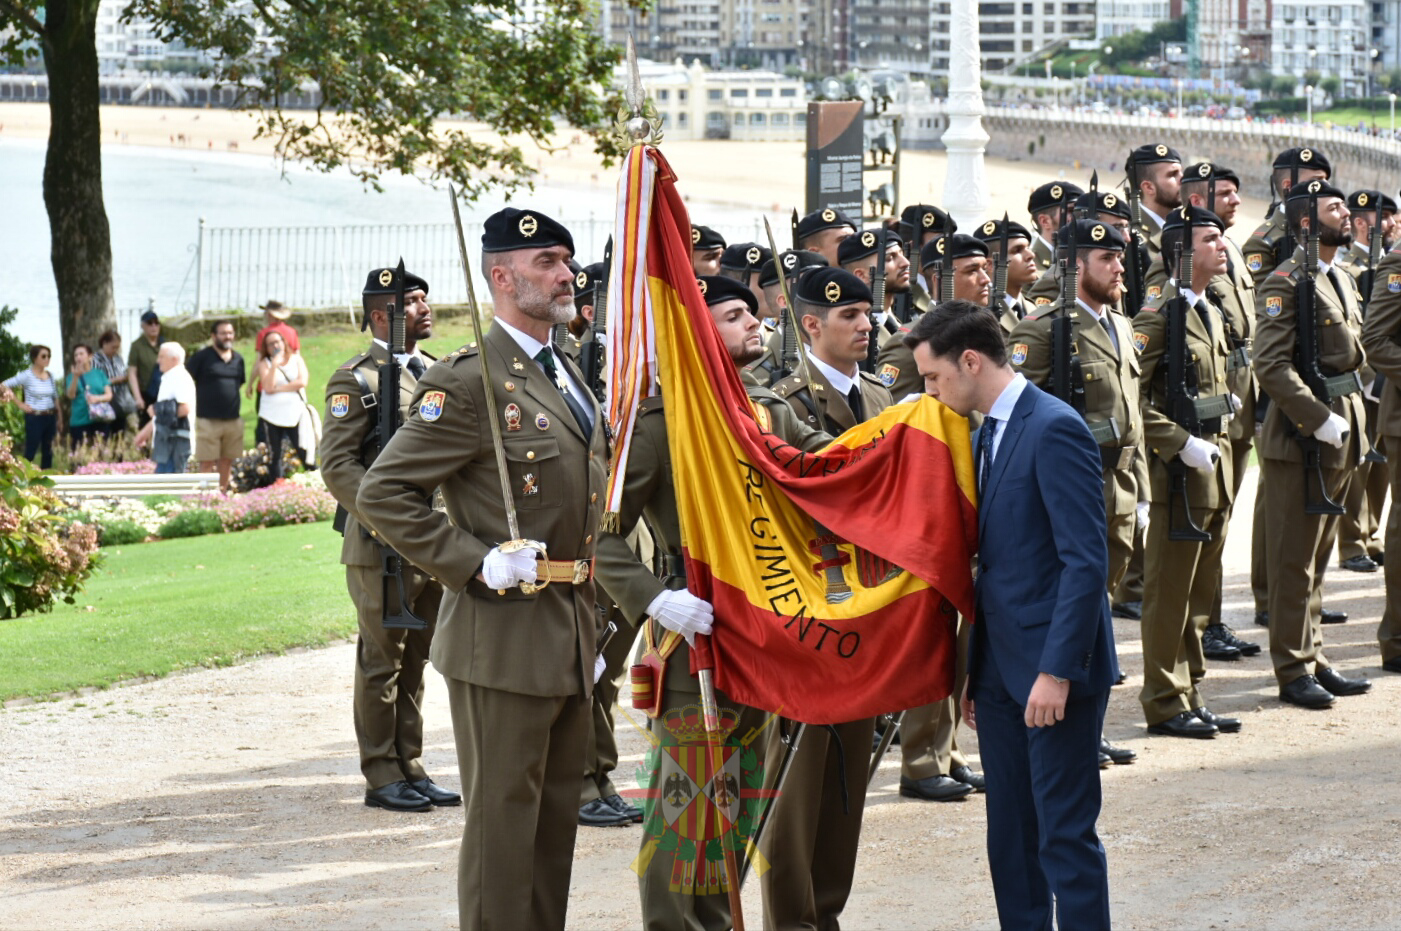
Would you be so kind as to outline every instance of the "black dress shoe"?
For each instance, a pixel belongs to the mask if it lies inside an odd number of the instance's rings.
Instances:
[[[1384,671],[1396,673],[1401,673],[1401,657],[1397,657],[1392,659],[1384,661],[1382,665]]]
[[[1238,649],[1242,656],[1254,656],[1260,654],[1262,648],[1258,644],[1241,640],[1229,625],[1223,623],[1214,625],[1208,625],[1204,634],[1215,631],[1217,636],[1225,643]]]
[[[949,775],[954,779],[970,786],[977,792],[983,792],[986,788],[986,782],[983,774],[973,771],[968,765],[953,767]]]
[[[1384,551],[1380,551],[1371,555],[1370,557],[1379,567],[1384,565]]]
[[[620,813],[626,815],[635,823],[642,823],[644,819],[644,814],[642,810],[626,801],[623,797],[615,793],[602,800]]]
[[[1333,611],[1326,609],[1322,609],[1321,614],[1321,623],[1326,624],[1338,624],[1346,622],[1349,616],[1346,612],[1340,611]]]
[[[1239,661],[1243,655],[1240,649],[1226,641],[1222,635],[1220,625],[1210,625],[1205,628],[1202,638],[1203,655],[1208,659],[1231,661]]]
[[[1193,714],[1201,721],[1213,725],[1222,733],[1238,733],[1242,728],[1242,722],[1237,718],[1219,716],[1203,706],[1193,710]]]
[[[1179,737],[1205,739],[1214,738],[1218,732],[1218,727],[1201,720],[1190,711],[1184,711],[1175,716],[1157,724],[1150,724],[1147,729],[1150,734]]]
[[[1371,682],[1365,678],[1351,679],[1344,677],[1331,668],[1317,668],[1315,675],[1320,685],[1336,696],[1351,696],[1363,694],[1369,691],[1372,686]]]
[[[1132,601],[1112,605],[1112,615],[1115,617],[1134,620],[1142,620],[1142,601]]]
[[[1283,702],[1317,710],[1330,707],[1336,699],[1333,693],[1322,687],[1314,676],[1304,675],[1281,687],[1278,698]]]
[[[1360,554],[1349,558],[1340,562],[1340,567],[1346,570],[1363,573],[1373,573],[1377,571],[1378,567],[1378,563],[1368,556],[1364,554]]]
[[[461,806],[461,796],[457,793],[438,787],[429,777],[410,783],[411,787],[420,794],[428,798],[434,806]]]
[[[393,811],[418,812],[430,810],[432,805],[429,799],[411,787],[409,783],[401,780],[375,789],[367,790],[364,801],[366,806],[381,808]]]
[[[1100,754],[1109,758],[1112,763],[1120,765],[1133,763],[1137,757],[1136,752],[1128,748],[1120,747],[1111,744],[1105,737],[1101,737],[1099,748]]]
[[[899,791],[901,796],[931,801],[947,802],[964,798],[974,791],[974,787],[944,774],[923,779],[914,780],[901,776]]]
[[[602,799],[594,799],[582,806],[579,811],[578,823],[582,826],[601,827],[618,827],[631,825],[633,821],[631,817],[617,810]]]
[[[1103,770],[1109,768],[1113,765],[1113,761],[1109,755],[1101,751],[1097,755],[1099,768]]]
[[[1269,627],[1269,615],[1268,611],[1257,611],[1255,614],[1254,621],[1257,626],[1265,627]]]

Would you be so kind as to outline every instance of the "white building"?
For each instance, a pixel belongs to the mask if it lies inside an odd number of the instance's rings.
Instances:
[[[1090,0],[994,0],[978,4],[981,67],[986,72],[995,72],[1014,67],[1043,49],[1075,39],[1091,39],[1096,33],[1096,2]],[[931,4],[930,27],[930,70],[934,75],[947,76],[949,72],[950,3],[945,0],[936,0]]]
[[[1101,41],[1135,31],[1147,31],[1155,25],[1172,17],[1169,0],[1097,0],[1095,12],[1095,39]],[[1203,0],[1204,5],[1214,0]]]
[[[1342,96],[1357,96],[1366,92],[1371,43],[1372,4],[1366,0],[1274,0],[1270,8],[1269,32],[1271,36],[1270,69],[1273,74],[1297,77],[1302,87],[1306,72],[1315,71],[1324,76],[1337,76],[1341,81]]]
[[[667,139],[727,138],[749,140],[800,140],[806,138],[806,92],[801,81],[773,72],[755,70],[737,71],[711,71],[695,60],[687,67],[678,58],[672,65],[639,59],[639,69],[643,85],[657,107]],[[620,87],[626,77],[625,70],[620,67],[615,73],[615,81]]]

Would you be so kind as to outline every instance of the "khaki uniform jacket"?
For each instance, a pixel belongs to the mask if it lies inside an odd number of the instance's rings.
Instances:
[[[378,368],[389,361],[388,350],[373,342],[367,351],[352,358],[336,370],[326,384],[326,406],[320,450],[320,469],[327,488],[348,514],[344,529],[341,564],[358,566],[380,566],[382,549],[371,536],[355,501],[365,472],[378,454],[377,441],[370,436],[377,424]],[[412,373],[403,367],[400,374],[400,419],[404,422],[417,383]],[[354,374],[357,369],[362,374],[371,392],[367,408],[364,392]],[[430,366],[434,359],[418,350]]]
[[[1326,405],[1314,396],[1294,366],[1297,337],[1295,287],[1302,270],[1303,248],[1272,272],[1257,290],[1257,328],[1255,366],[1260,388],[1273,399],[1257,446],[1262,457],[1290,462],[1303,462],[1302,451],[1295,437],[1300,433],[1308,437],[1327,420],[1330,409],[1349,423],[1350,435],[1341,449],[1320,443],[1324,469],[1353,468],[1369,448],[1365,436],[1365,415],[1360,392],[1339,398]],[[1339,297],[1325,272],[1315,269],[1319,356],[1325,376],[1359,370],[1365,361],[1365,353],[1355,327],[1360,316],[1350,278],[1342,271],[1337,271],[1344,297]]]
[[[1189,432],[1171,419],[1167,399],[1167,316],[1163,311],[1180,291],[1170,282],[1161,297],[1144,307],[1133,320],[1134,344],[1142,370],[1140,385],[1143,425],[1153,501],[1165,503],[1169,500],[1170,477],[1167,466],[1186,444]],[[1187,309],[1187,348],[1196,370],[1197,397],[1202,398],[1229,393],[1226,368],[1230,353],[1222,314],[1212,307],[1212,329],[1208,332],[1197,309]],[[1223,509],[1232,501],[1234,488],[1232,447],[1226,422],[1217,433],[1203,432],[1201,438],[1216,445],[1221,457],[1212,471],[1188,468],[1188,497],[1193,508]]]
[[[594,582],[552,584],[536,594],[488,588],[477,576],[487,552],[510,538],[487,415],[499,418],[521,536],[545,543],[550,560],[592,560],[603,506],[607,460],[606,429],[592,396],[578,400],[592,412],[593,432],[585,438],[558,390],[503,327],[493,327],[486,335],[484,347],[464,346],[435,365],[418,385],[408,419],[366,475],[357,500],[365,519],[402,555],[443,583],[445,591],[429,659],[444,676],[484,687],[535,696],[554,697],[591,693],[597,629]],[[488,412],[481,378],[480,351],[488,351],[497,410]],[[441,489],[447,513],[432,511],[427,500],[433,488]],[[518,419],[506,416],[511,405],[520,409]],[[582,384],[582,376],[568,361],[574,379]]]
[[[912,350],[904,344],[904,337],[912,328],[913,324],[902,325],[898,336],[883,342],[877,360],[875,376],[880,385],[887,389],[893,400],[902,399],[912,393],[924,393],[924,383],[918,373]]]
[[[1072,351],[1079,356],[1084,377],[1086,404],[1085,419],[1087,423],[1097,423],[1113,418],[1119,429],[1118,447],[1142,446],[1143,430],[1140,409],[1140,389],[1141,369],[1134,348],[1131,324],[1123,315],[1110,311],[1106,317],[1117,335],[1120,349],[1117,353],[1105,330],[1077,305],[1069,310],[1073,322]],[[1010,356],[1013,366],[1037,386],[1049,391],[1052,368],[1052,321],[1064,313],[1058,301],[1038,307],[1015,327],[1009,340],[1012,345]],[[1107,514],[1112,517],[1132,513],[1139,499],[1141,482],[1146,483],[1147,473],[1140,456],[1133,469],[1106,471],[1105,493]]]
[[[1004,333],[1004,338],[1009,338],[1013,330],[1020,321],[1033,312],[1035,305],[1028,301],[1024,295],[1015,299],[1015,305],[1007,305],[999,316],[999,321]]]
[[[648,521],[659,553],[678,562],[682,556],[682,540],[663,400],[659,395],[644,400],[640,406],[629,452],[620,513],[620,527],[629,531],[642,516]],[[626,533],[601,533],[597,553],[597,579],[629,623],[635,626],[643,619],[650,604],[665,588],[681,589],[686,583],[682,577],[657,578],[626,542]],[[813,452],[830,443],[831,435],[810,428],[794,416],[790,407],[771,391],[761,387],[748,388],[750,399],[765,406],[773,435],[806,451]],[[667,687],[699,693],[699,681],[689,672],[689,649],[683,642],[668,660]],[[664,630],[651,619],[654,642],[660,642]]]
[[[1246,265],[1246,272],[1252,276],[1257,290],[1272,271],[1285,261],[1288,257],[1279,255],[1287,231],[1285,207],[1281,204],[1269,218],[1259,226],[1247,241],[1243,249]]]
[[[817,367],[813,365],[809,367],[812,378],[814,391],[810,392],[807,383],[802,374],[796,374],[780,381],[773,388],[774,393],[789,403],[798,419],[813,429],[822,430],[835,436],[840,434],[862,422],[856,418],[848,404],[846,397],[835,390]],[[894,403],[891,393],[877,376],[863,372],[858,374],[861,381],[861,397],[864,409],[864,419],[870,419]]]
[[[1393,250],[1382,257],[1377,266],[1362,335],[1362,341],[1369,361],[1376,372],[1387,377],[1381,392],[1378,432],[1384,435],[1401,437],[1401,250]]]
[[[1054,259],[1054,249],[1044,238],[1038,235],[1034,235],[1032,240],[1031,247],[1038,266],[1044,272],[1052,266]]]
[[[1240,248],[1231,239],[1226,239],[1228,254],[1228,272],[1213,279],[1208,288],[1209,295],[1221,309],[1226,321],[1228,345],[1232,349],[1244,343],[1252,354],[1256,330],[1256,295],[1254,279],[1246,267]],[[1242,407],[1230,424],[1229,431],[1232,442],[1253,441],[1259,387],[1252,364],[1245,364],[1233,359],[1228,365],[1227,382],[1230,390],[1242,402]]]

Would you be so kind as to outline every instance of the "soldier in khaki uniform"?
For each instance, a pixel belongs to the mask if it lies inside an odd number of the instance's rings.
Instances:
[[[599,582],[618,603],[624,618],[632,625],[645,624],[648,647],[658,651],[665,670],[655,716],[651,716],[649,730],[660,743],[676,744],[678,738],[664,727],[668,714],[700,703],[699,681],[690,671],[690,646],[696,634],[709,635],[713,621],[713,606],[686,591],[686,581],[663,399],[657,395],[642,402],[633,431],[618,525],[627,529],[644,516],[654,531],[663,562],[662,578],[655,576],[619,533],[601,534],[597,562]],[[674,853],[657,848],[639,879],[643,926],[650,931],[669,931],[682,928],[721,931],[732,926],[727,893],[701,894],[693,889],[672,889]],[[727,278],[702,278],[706,300],[733,361],[739,366],[753,360],[762,348],[753,294]],[[779,438],[809,452],[829,443],[831,437],[798,421],[787,404],[765,388],[750,387],[756,413]],[[766,714],[734,703],[718,692],[720,706],[740,716],[734,739],[738,740],[766,724]],[[643,847],[646,851],[653,836],[644,834]]]
[[[953,291],[955,297],[986,306],[991,286],[991,267],[989,263],[987,245],[973,236],[956,233],[949,237],[935,237],[921,249],[920,262],[931,295],[936,297],[940,292],[940,271],[947,249],[953,273]],[[902,337],[884,342],[877,360],[876,375],[895,400],[923,392],[923,380],[919,377],[910,347],[905,346]],[[910,324],[900,329],[902,335],[910,330]]]
[[[862,230],[856,235],[845,239],[838,247],[839,266],[851,272],[868,285],[873,287],[878,251],[883,248],[885,252],[885,294],[883,307],[873,308],[872,315],[879,322],[871,337],[885,341],[890,337],[894,320],[891,310],[898,295],[908,293],[911,285],[910,263],[903,250],[903,244],[898,235],[882,228]]]
[[[692,265],[696,275],[715,275],[719,273],[719,263],[726,245],[724,237],[710,227],[693,224],[691,233],[692,243]]]
[[[751,290],[762,308],[766,300],[764,292],[759,282],[763,267],[772,264],[772,253],[770,249],[753,242],[747,242],[728,245],[721,256],[719,275],[739,281]]]
[[[1056,257],[1054,242],[1058,230],[1068,221],[1073,203],[1085,190],[1071,182],[1053,181],[1041,185],[1032,191],[1028,203],[1028,212],[1032,221],[1032,249],[1039,267],[1043,274],[1054,266]]]
[[[1131,213],[1129,205],[1118,193],[1110,191],[1086,191],[1073,200],[1075,215],[1095,219],[1117,230],[1127,241],[1131,225]],[[1027,291],[1027,299],[1034,306],[1049,304],[1058,297],[1060,286],[1060,271],[1058,265],[1053,265],[1048,273],[1041,275]],[[1146,268],[1148,263],[1147,252],[1140,241],[1141,263]]]
[[[798,223],[796,249],[817,252],[834,268],[838,265],[837,249],[841,241],[856,232],[859,224],[840,211],[830,208],[824,208],[813,212],[802,218]]]
[[[601,414],[577,370],[549,346],[549,327],[572,318],[571,235],[539,211],[506,208],[486,219],[482,263],[494,301],[495,319],[482,345],[469,345],[445,357],[419,382],[408,420],[366,475],[357,499],[360,510],[387,543],[443,583],[445,594],[430,659],[446,681],[466,802],[458,881],[460,927],[559,929],[565,924],[592,689],[598,674],[593,559],[605,488],[607,445]],[[545,544],[547,561],[536,547],[502,548],[510,539],[489,417],[498,418],[521,537]],[[488,356],[496,406],[488,409],[482,377],[482,355]],[[431,510],[428,495],[440,488],[447,513]],[[532,594],[519,587],[544,578],[551,584]]]
[[[1337,549],[1341,568],[1359,572],[1375,572],[1383,561],[1383,542],[1379,535],[1387,488],[1387,462],[1382,458],[1376,425],[1379,421],[1379,405],[1372,397],[1374,391],[1368,390],[1363,393],[1368,436],[1377,451],[1359,466],[1345,493],[1344,505],[1347,512],[1339,520]],[[1383,255],[1395,245],[1397,238],[1397,202],[1390,196],[1373,189],[1350,193],[1347,201],[1351,216],[1353,242],[1346,252],[1341,252],[1335,264],[1346,270],[1357,284],[1364,320],[1367,314],[1373,275],[1369,273],[1371,234],[1377,218],[1377,205],[1381,204],[1381,244]],[[1376,376],[1370,365],[1363,365],[1362,375],[1365,386],[1371,386]]]
[[[833,729],[808,728],[792,763],[781,797],[776,801],[760,850],[772,866],[761,878],[764,902],[764,925],[768,928],[835,928],[850,893],[859,842],[875,722],[868,718],[836,725]],[[778,382],[773,391],[788,401],[799,420],[836,435],[876,415],[892,403],[890,394],[874,376],[857,371],[873,332],[869,316],[872,294],[863,281],[838,268],[813,268],[801,275],[793,295],[807,341],[808,384],[801,373]],[[783,749],[776,728],[769,729],[768,759],[777,760]],[[766,767],[765,788],[771,788],[777,766]],[[845,793],[839,776],[845,772]]]
[[[1255,365],[1261,388],[1272,400],[1259,440],[1260,468],[1264,480],[1271,652],[1282,701],[1310,708],[1329,707],[1337,695],[1361,694],[1371,687],[1365,679],[1347,679],[1333,670],[1323,654],[1320,620],[1322,570],[1333,543],[1328,529],[1337,523],[1303,511],[1307,492],[1320,478],[1327,495],[1336,501],[1368,448],[1358,372],[1366,358],[1351,321],[1359,315],[1354,288],[1343,272],[1330,267],[1335,253],[1351,239],[1344,193],[1326,182],[1316,180],[1292,188],[1286,203],[1287,216],[1298,243],[1306,240],[1310,196],[1316,198],[1320,237],[1319,268],[1305,269],[1303,248],[1271,274],[1259,288]],[[1328,403],[1317,398],[1297,369],[1298,336],[1295,288],[1303,275],[1311,275],[1315,285],[1316,334],[1319,368],[1327,381]],[[1318,445],[1321,473],[1306,474],[1300,436]]]
[[[783,349],[785,329],[789,324],[777,265],[769,260],[761,269],[758,280],[764,296],[760,306],[761,336],[764,340],[764,352],[760,357],[742,366],[741,375],[746,384],[767,387],[788,373],[784,370]],[[804,268],[829,264],[820,254],[806,250],[784,250],[778,258],[791,287],[800,271]]]
[[[1221,238],[1227,250],[1227,269],[1207,286],[1207,297],[1223,316],[1230,355],[1226,376],[1229,390],[1242,405],[1227,427],[1232,447],[1232,499],[1226,513],[1227,533],[1235,502],[1249,469],[1256,423],[1256,398],[1258,390],[1250,360],[1255,331],[1255,284],[1246,267],[1240,249],[1227,235]],[[1238,176],[1228,167],[1204,161],[1185,168],[1182,189],[1184,204],[1215,211],[1227,231],[1233,226],[1240,204]],[[1218,580],[1209,622],[1201,637],[1205,658],[1230,660],[1261,653],[1260,645],[1243,640],[1222,619],[1222,566],[1218,563],[1214,568]],[[1153,268],[1163,269],[1160,261]],[[1150,276],[1149,282],[1161,284]]]
[[[362,295],[364,323],[374,335],[370,347],[338,368],[328,380],[321,452],[322,477],[339,504],[338,519],[344,537],[341,555],[351,599],[357,610],[358,628],[354,690],[354,720],[362,771],[367,783],[365,805],[397,811],[425,811],[433,805],[460,805],[460,796],[434,785],[422,766],[423,722],[421,710],[425,668],[442,590],[438,583],[410,565],[403,572],[411,612],[430,623],[424,631],[384,628],[386,586],[382,568],[382,551],[356,505],[356,496],[366,470],[378,454],[379,366],[389,363],[387,305],[395,300],[397,285],[395,269],[376,269],[370,273]],[[432,315],[426,300],[428,285],[422,278],[404,274],[405,354],[396,360],[400,365],[400,419],[404,417],[418,378],[433,359],[417,348],[418,341],[432,336]],[[399,612],[397,584],[390,583],[391,611]]]
[[[1375,270],[1362,339],[1369,362],[1376,372],[1385,377],[1378,414],[1377,433],[1388,450],[1401,451],[1401,247],[1385,254]],[[1387,597],[1378,633],[1383,668],[1388,672],[1401,673],[1401,557],[1394,557],[1390,563],[1383,562]],[[1393,505],[1388,516],[1385,533],[1385,546],[1394,554],[1401,553],[1401,509],[1395,505],[1401,498],[1401,468],[1391,468],[1390,476]]]
[[[1005,221],[1008,241],[1005,291],[1002,297],[1005,306],[999,311],[999,321],[1006,335],[1035,307],[1027,292],[1042,278],[1032,246],[1032,234],[1022,225],[1014,221]],[[994,273],[1000,252],[1004,221],[988,219],[973,235],[985,244],[989,252],[989,264]]]
[[[1160,238],[1171,278],[1160,295],[1134,317],[1134,344],[1142,370],[1143,423],[1151,486],[1150,518],[1145,549],[1145,599],[1142,622],[1145,675],[1140,697],[1150,733],[1181,737],[1213,737],[1218,731],[1235,732],[1242,727],[1238,719],[1217,716],[1208,710],[1197,686],[1206,673],[1201,637],[1216,598],[1218,571],[1224,549],[1226,516],[1234,492],[1231,442],[1227,427],[1235,408],[1227,383],[1227,366],[1231,353],[1223,314],[1209,292],[1210,283],[1228,270],[1222,220],[1203,208],[1187,207],[1171,212]],[[1188,375],[1183,386],[1170,386],[1168,347],[1169,314],[1177,308],[1179,295],[1187,303],[1183,341]],[[1215,404],[1223,410],[1203,418],[1195,433],[1176,422],[1172,391],[1183,387],[1196,404]],[[1187,211],[1192,224],[1191,281],[1177,282],[1177,248],[1185,242]],[[1173,528],[1188,529],[1188,520],[1211,536],[1207,542],[1171,539]],[[1184,498],[1172,495],[1172,469],[1185,472]]]

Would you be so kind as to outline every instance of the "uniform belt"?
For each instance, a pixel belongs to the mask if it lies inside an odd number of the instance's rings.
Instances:
[[[671,578],[686,579],[685,557],[681,554],[663,553],[662,558],[662,578]]]
[[[1134,464],[1138,447],[1134,446],[1116,447],[1105,447],[1100,447],[1103,469],[1119,471],[1130,469]]]
[[[582,560],[537,560],[537,580],[555,583],[582,584],[593,577],[594,564],[592,559]]]

